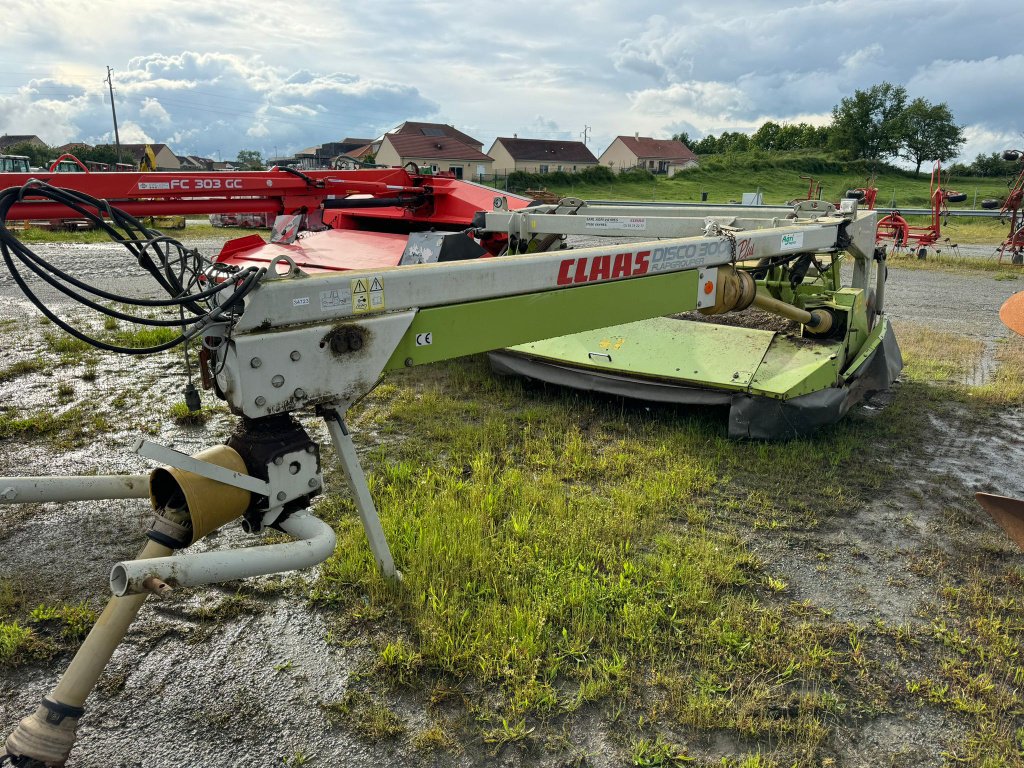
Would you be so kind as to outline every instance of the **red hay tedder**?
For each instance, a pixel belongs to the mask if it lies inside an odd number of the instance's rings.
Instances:
[[[981,203],[983,208],[991,210],[1000,209],[1000,219],[1004,221],[1009,218],[1009,234],[998,249],[998,259],[1000,264],[1004,255],[1010,254],[1012,264],[1024,264],[1024,194],[1024,150],[1006,150],[1003,154],[1004,160],[1021,163],[1021,169],[1009,186],[1010,190],[1004,201],[994,200],[986,200]]]
[[[934,247],[941,237],[941,228],[944,217],[948,217],[949,212],[947,202],[964,202],[967,197],[966,193],[943,189],[941,181],[941,164],[936,160],[931,173],[930,189],[931,221],[927,225],[921,226],[910,225],[897,209],[878,221],[876,243],[890,243],[893,249],[911,249],[916,251],[918,258],[926,258],[928,247]],[[955,250],[958,246],[945,240],[949,247]]]

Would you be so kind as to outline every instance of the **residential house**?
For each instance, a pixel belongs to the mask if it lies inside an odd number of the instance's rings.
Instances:
[[[131,162],[137,167],[145,155],[146,147],[150,146],[156,158],[157,170],[166,171],[176,171],[181,169],[181,164],[178,158],[166,144],[159,143],[143,144],[120,144],[122,161]]]
[[[600,157],[600,163],[618,171],[641,167],[653,173],[672,175],[687,168],[696,167],[700,163],[695,154],[681,142],[669,139],[657,139],[637,135],[631,136],[617,136]]]
[[[403,166],[411,161],[423,170],[452,172],[457,178],[480,179],[493,174],[493,158],[481,151],[482,143],[471,145],[447,135],[425,135],[421,133],[408,132],[403,134],[385,134],[376,155],[376,164],[388,166]]]
[[[436,138],[447,137],[456,140],[481,152],[483,151],[483,143],[447,124],[406,121],[388,133],[395,135],[402,135],[423,136]],[[378,138],[377,142],[382,141]]]
[[[177,156],[180,166],[180,170],[197,172],[202,171],[209,171],[213,169],[214,162],[211,158],[206,158],[190,155]]]
[[[532,173],[544,173],[560,171],[576,171],[586,167],[596,166],[598,161],[584,143],[579,141],[548,140],[520,138],[513,136],[512,138],[498,137],[487,152],[494,160],[494,171],[499,174],[520,171]]]
[[[373,142],[370,140],[364,144],[355,148],[342,153],[332,158],[331,163],[331,167],[338,169],[352,170],[362,167],[367,163],[376,163],[376,159],[373,155]]]
[[[28,144],[42,148],[47,146],[45,142],[35,135],[11,135],[5,134],[0,137],[0,153],[5,153],[12,147],[22,144]]]
[[[86,150],[93,149],[93,146],[83,142],[73,142],[59,146],[56,149],[57,154],[74,154]]]

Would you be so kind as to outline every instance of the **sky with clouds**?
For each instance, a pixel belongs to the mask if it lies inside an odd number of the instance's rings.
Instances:
[[[962,157],[1024,145],[1024,48],[1020,43],[1024,6],[1023,0],[716,0],[664,0],[476,3],[442,0],[369,3],[244,0],[167,0],[157,3],[98,0],[5,0],[0,78],[0,133],[35,134],[53,146],[72,141],[112,142],[113,133],[105,67],[112,68],[121,141],[167,143],[178,153],[230,159],[241,149],[255,149],[271,157],[347,136],[373,138],[407,119],[450,123],[489,145],[496,136],[577,139],[589,125],[589,145],[598,155],[616,135],[636,133],[664,138],[684,129],[694,138],[727,130],[754,131],[763,121],[826,123],[839,100],[883,80],[906,86],[910,96],[948,104],[969,138]]]

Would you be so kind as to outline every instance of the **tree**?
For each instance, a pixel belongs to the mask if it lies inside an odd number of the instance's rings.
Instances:
[[[919,172],[924,161],[929,160],[947,161],[956,157],[966,140],[962,127],[956,125],[949,107],[944,103],[934,105],[921,98],[916,98],[904,111],[905,131],[902,154],[904,158],[916,163],[915,172]]]
[[[52,160],[56,159],[58,153],[56,149],[48,146],[43,146],[30,142],[23,142],[8,147],[8,148],[2,151],[5,154],[28,156],[30,167],[46,168]]]
[[[673,140],[680,142],[689,148],[691,147],[691,139],[686,131],[681,131],[680,133],[672,135]]]
[[[778,139],[783,127],[772,121],[765,121],[750,138],[750,142],[755,148],[767,151],[776,150],[780,149]]]
[[[709,134],[691,146],[692,151],[696,154],[701,155],[714,154],[718,152],[717,140],[714,135]]]
[[[750,151],[751,146],[750,137],[745,133],[737,132],[723,132],[718,141],[718,152],[734,153]]]
[[[884,82],[864,91],[856,90],[853,96],[843,99],[840,104],[834,107],[830,141],[832,147],[854,159],[883,160],[897,155],[903,145],[906,132],[905,117],[907,94],[904,87]]]
[[[951,166],[949,170],[951,174],[970,176],[992,177],[996,178],[1003,177],[1013,178],[1019,171],[1019,163],[1003,159],[1002,153],[994,152],[988,155],[978,154],[972,163],[968,165],[958,163]]]
[[[243,150],[238,151],[237,159],[237,163],[246,170],[264,170],[265,168],[263,159],[260,151],[256,150]]]

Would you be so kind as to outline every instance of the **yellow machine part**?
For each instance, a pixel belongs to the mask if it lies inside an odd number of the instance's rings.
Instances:
[[[191,544],[243,514],[250,504],[251,496],[249,491],[222,483],[194,473],[174,468],[157,468],[150,474],[150,496],[154,509],[164,508],[177,491],[181,491],[191,518],[192,536]],[[225,445],[219,445],[196,454],[194,458],[229,469],[244,475],[249,474],[243,459],[235,450]]]

